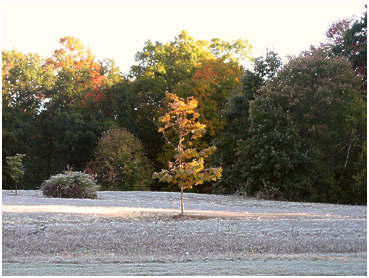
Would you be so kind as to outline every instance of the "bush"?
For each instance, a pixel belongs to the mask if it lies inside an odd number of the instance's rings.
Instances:
[[[117,127],[113,127],[105,132],[100,140],[95,154],[96,156],[96,161],[90,163],[88,166],[90,166],[88,173],[96,174],[96,179],[102,186],[104,190],[140,191],[149,190],[152,181],[151,177],[153,170],[150,162],[146,156],[144,150],[142,143],[132,134],[126,129]]]
[[[72,198],[81,198],[96,199],[97,195],[96,191],[100,188],[95,182],[93,176],[84,173],[78,172],[66,171],[61,174],[56,175],[51,177],[47,180],[42,183],[41,188],[44,195],[49,197]]]

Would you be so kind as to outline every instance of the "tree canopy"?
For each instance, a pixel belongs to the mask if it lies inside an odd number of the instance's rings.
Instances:
[[[327,42],[291,57],[282,65],[282,59],[273,50],[260,57],[252,57],[252,45],[244,38],[229,42],[219,38],[207,40],[195,40],[184,30],[170,42],[147,41],[141,50],[136,53],[136,65],[132,65],[129,75],[122,75],[112,58],[98,61],[92,51],[78,39],[68,36],[59,39],[60,47],[49,57],[42,57],[35,53],[22,53],[16,50],[2,50],[3,188],[12,189],[15,185],[5,158],[25,153],[23,158],[24,174],[21,183],[22,189],[36,189],[48,178],[67,169],[95,174],[105,190],[185,190],[204,193],[241,194],[276,199],[366,204],[366,83],[366,13],[359,19],[345,20],[334,23],[327,33]],[[246,59],[252,63],[253,68],[244,68],[241,62]],[[153,171],[157,179],[150,178]]]
[[[294,200],[340,201],[345,202],[363,190],[363,183],[358,188],[352,187],[348,191],[349,185],[353,181],[355,164],[366,140],[365,128],[358,119],[365,119],[365,104],[361,98],[359,80],[351,68],[351,64],[346,58],[330,56],[325,48],[304,52],[299,56],[291,59],[274,77],[258,90],[254,100],[250,102],[249,112],[247,120],[248,126],[246,136],[237,140],[237,160],[233,165],[233,175],[235,169],[239,169],[235,187],[239,190],[252,195],[258,193],[270,198],[281,197]]]

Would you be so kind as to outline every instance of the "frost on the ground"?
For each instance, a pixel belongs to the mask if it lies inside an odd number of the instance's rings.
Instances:
[[[95,200],[67,199],[59,199],[43,197],[40,191],[19,191],[17,196],[11,191],[2,191],[2,231],[3,273],[20,264],[27,265],[68,263],[89,265],[100,264],[126,264],[126,268],[135,264],[164,264],[168,270],[172,266],[174,272],[187,264],[204,271],[207,265],[225,265],[217,272],[209,272],[214,275],[224,273],[220,271],[227,265],[233,267],[233,274],[238,275],[245,271],[243,262],[254,262],[249,273],[270,274],[267,267],[260,269],[260,259],[272,264],[280,261],[281,266],[285,262],[298,266],[325,263],[332,271],[321,272],[315,267],[305,267],[311,270],[310,274],[340,275],[343,268],[352,269],[344,274],[351,275],[366,275],[367,241],[367,207],[309,203],[267,201],[243,198],[239,196],[228,196],[185,193],[185,217],[179,217],[180,209],[180,194],[165,192],[98,192],[99,198]],[[191,276],[197,273],[184,272]],[[293,272],[303,275],[308,273]]]

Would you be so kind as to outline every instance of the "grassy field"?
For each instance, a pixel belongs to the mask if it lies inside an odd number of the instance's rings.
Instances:
[[[2,229],[3,275],[226,275],[367,275],[367,207],[304,203],[267,201],[230,196],[185,193],[185,217],[178,217],[180,206],[180,194],[164,192],[99,192],[98,200],[56,199],[43,197],[39,191],[20,191],[17,196],[11,191],[2,191]]]

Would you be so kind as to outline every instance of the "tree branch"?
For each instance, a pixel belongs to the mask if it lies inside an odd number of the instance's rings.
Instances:
[[[341,175],[340,179],[337,183],[337,186],[341,181],[346,168],[348,161],[350,151],[353,139],[352,140],[353,135],[352,137],[353,130],[352,129],[350,144],[349,142],[349,147],[348,149],[345,163],[344,168]]]
[[[166,136],[164,131],[160,132],[162,133],[166,141],[174,148],[176,148],[173,144],[173,143],[169,141],[169,140]],[[155,126],[159,129],[160,127],[156,124],[154,120],[151,120],[148,116],[147,118],[148,120],[153,122]]]

